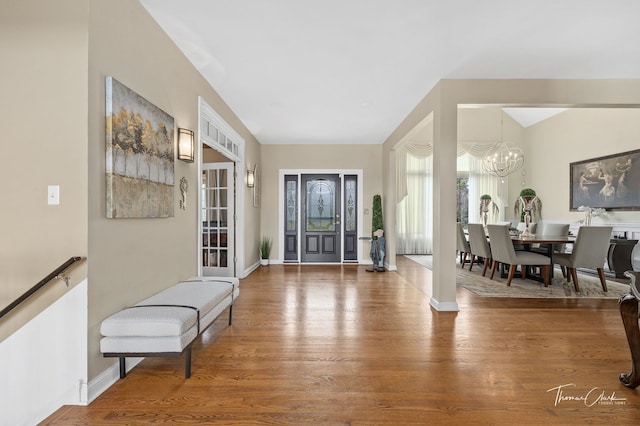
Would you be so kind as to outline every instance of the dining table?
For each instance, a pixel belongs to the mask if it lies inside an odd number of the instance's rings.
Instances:
[[[550,258],[549,283],[552,282],[554,267],[553,257],[554,251],[554,245],[559,244],[574,244],[576,237],[572,235],[555,235],[535,234],[524,236],[521,234],[515,234],[510,237],[515,246],[519,245],[523,246],[523,249],[530,251],[533,245],[538,244],[545,249],[545,254]],[[527,274],[527,276],[532,278],[532,279],[544,282],[543,277],[535,274]]]

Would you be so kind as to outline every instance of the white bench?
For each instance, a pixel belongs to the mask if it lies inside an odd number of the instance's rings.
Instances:
[[[100,342],[100,348],[104,357],[118,357],[120,362],[120,378],[124,378],[126,374],[125,357],[179,357],[185,352],[185,377],[189,378],[191,374],[191,344],[199,334],[207,328],[229,306],[229,325],[231,325],[233,303],[239,294],[239,279],[232,277],[197,277],[179,283],[130,307],[114,314],[102,321],[100,330],[103,337]]]

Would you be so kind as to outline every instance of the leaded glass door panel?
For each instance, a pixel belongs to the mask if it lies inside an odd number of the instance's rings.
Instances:
[[[341,224],[340,220],[341,204],[341,180],[339,175],[330,175],[302,175],[301,184],[301,228],[301,249],[302,253],[301,260],[305,262],[341,262]]]
[[[343,215],[344,243],[344,261],[356,261],[358,258],[357,248],[358,250],[358,223],[357,218],[358,208],[357,175],[345,175],[343,184],[344,188],[344,211]]]
[[[284,223],[284,261],[298,261],[298,215],[299,211],[298,206],[298,175],[285,175],[285,203],[284,208],[285,212]]]

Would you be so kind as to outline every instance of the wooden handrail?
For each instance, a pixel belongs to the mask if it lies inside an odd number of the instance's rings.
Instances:
[[[1,318],[12,310],[53,279],[57,278],[62,279],[66,282],[67,286],[69,285],[69,277],[61,274],[77,262],[84,260],[84,257],[75,256],[77,257],[72,257],[61,265],[39,282],[19,297],[0,312],[0,318]]]

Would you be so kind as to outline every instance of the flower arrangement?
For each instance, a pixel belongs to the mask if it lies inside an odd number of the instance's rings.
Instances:
[[[585,213],[585,219],[581,222],[586,226],[590,226],[591,224],[591,220],[592,218],[600,215],[605,213],[606,211],[605,209],[601,208],[593,208],[589,206],[580,206],[577,210]]]

